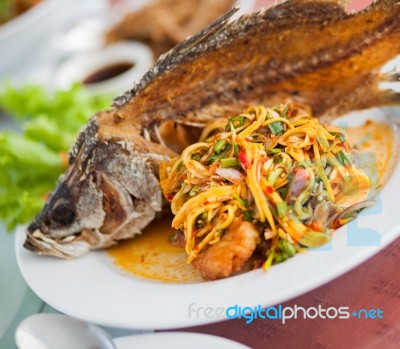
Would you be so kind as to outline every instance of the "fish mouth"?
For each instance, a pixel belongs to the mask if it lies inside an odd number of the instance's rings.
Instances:
[[[82,234],[78,233],[66,237],[54,239],[42,233],[39,229],[36,229],[32,232],[27,231],[26,237],[23,247],[31,251],[43,255],[47,255],[65,259],[72,259],[77,258],[89,252],[90,248],[90,244],[86,241],[80,238]]]

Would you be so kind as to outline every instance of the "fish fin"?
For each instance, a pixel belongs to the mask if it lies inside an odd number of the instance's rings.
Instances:
[[[164,54],[160,56],[155,65],[142,77],[141,81],[130,90],[119,96],[113,100],[112,107],[116,108],[120,108],[129,101],[129,99],[136,95],[139,91],[143,89],[158,75],[170,69],[170,67],[176,64],[187,55],[189,50],[195,46],[200,45],[209,38],[216,35],[221,32],[231,18],[239,9],[238,7],[233,7],[233,8],[221,16],[205,28],[196,34],[186,39]]]
[[[343,6],[343,1],[333,0],[288,0],[282,3],[265,9],[265,17],[271,19],[282,19],[286,18],[290,20],[298,18],[306,22],[326,20],[339,20],[347,15]]]
[[[315,115],[340,115],[349,111],[385,101],[379,89],[380,75],[379,71],[383,65],[400,53],[400,0],[378,0],[361,12],[346,14],[341,5],[337,1],[314,0],[290,0],[281,4],[263,9],[258,12],[244,15],[229,23],[230,15],[181,44],[161,58],[157,63],[135,88],[116,100],[114,106],[122,118],[121,122],[131,124],[133,119],[142,128],[166,119],[184,119],[190,122],[201,122],[211,118],[220,117],[239,112],[248,105],[271,102],[275,96],[283,100],[287,97],[309,104]]]
[[[228,35],[234,25],[228,26],[229,21],[239,8],[234,6],[232,9],[224,14],[198,33],[183,41],[159,58],[154,66],[142,77],[141,81],[130,90],[117,97],[113,100],[112,107],[117,109],[123,107],[133,96],[137,95],[139,91],[143,89],[153,80],[159,75],[169,70],[175,65],[185,61],[191,56],[194,57],[202,50],[201,44],[205,48],[209,47],[213,49],[219,46],[217,37],[224,29],[228,33],[221,36]],[[303,24],[313,22],[327,20],[336,20],[344,17],[346,14],[342,6],[334,0],[289,0],[281,4],[265,8],[259,11],[258,17],[262,18],[264,13],[265,19],[272,19],[279,20],[283,23],[285,18],[289,19],[295,26],[295,22]],[[238,19],[236,23],[243,23],[239,26],[241,31],[245,31],[247,27],[257,25],[257,21],[251,20],[255,14],[245,14]]]
[[[393,71],[391,72],[385,73],[381,75],[381,81],[384,82],[400,82],[400,72]]]
[[[233,8],[221,16],[205,28],[196,34],[186,39],[180,43],[176,45],[173,49],[168,52],[160,57],[160,60],[163,61],[170,59],[171,56],[178,54],[183,54],[191,48],[196,45],[200,45],[208,39],[208,38],[217,34],[222,30],[231,18],[239,9],[239,7],[233,7]]]
[[[384,105],[391,106],[400,104],[400,92],[393,90],[389,89],[383,91],[379,94],[378,95],[378,103],[381,103],[379,104]]]

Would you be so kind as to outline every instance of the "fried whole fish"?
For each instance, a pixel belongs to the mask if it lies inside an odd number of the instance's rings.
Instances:
[[[380,90],[379,82],[400,80],[398,73],[380,74],[381,67],[400,53],[400,0],[379,0],[363,11],[355,14],[346,14],[342,7],[334,1],[314,0],[289,0],[289,1],[231,21],[235,8],[194,36],[184,41],[162,57],[134,88],[114,100],[113,109],[96,114],[82,131],[70,152],[69,166],[44,208],[28,228],[25,247],[41,254],[69,258],[81,256],[90,250],[110,246],[119,240],[135,236],[162,211],[163,203],[158,180],[158,163],[176,154],[163,143],[158,127],[168,120],[180,124],[200,126],[213,118],[237,114],[250,105],[270,105],[284,100],[309,104],[314,114],[321,117],[341,115],[347,111],[383,105],[400,104],[400,94],[390,90]]]

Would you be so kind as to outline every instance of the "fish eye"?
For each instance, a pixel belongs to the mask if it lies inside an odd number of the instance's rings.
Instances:
[[[75,212],[70,208],[64,204],[59,204],[54,210],[52,214],[52,220],[56,223],[62,226],[67,226],[71,224],[74,221],[75,217]]]

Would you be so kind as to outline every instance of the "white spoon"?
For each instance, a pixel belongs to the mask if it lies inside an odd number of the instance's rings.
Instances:
[[[43,313],[33,315],[23,320],[17,328],[15,336],[17,345],[19,349],[72,349],[117,349],[110,335],[98,326],[73,318],[59,314],[49,314]]]

